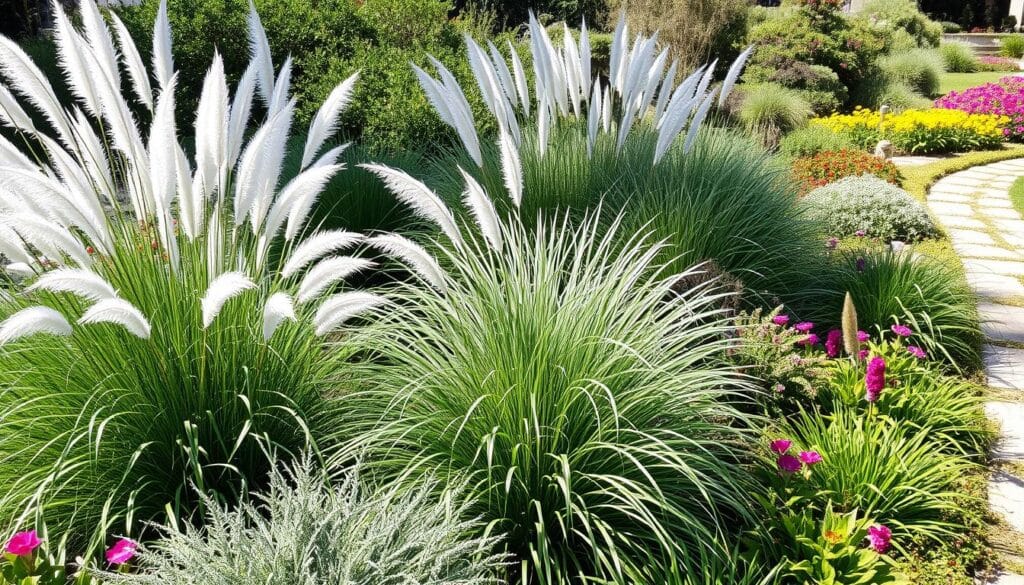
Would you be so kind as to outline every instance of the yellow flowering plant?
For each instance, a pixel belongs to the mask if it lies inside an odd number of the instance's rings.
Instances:
[[[968,151],[995,148],[1004,140],[1003,128],[1009,121],[1008,117],[991,114],[971,114],[963,111],[946,109],[906,110],[900,113],[883,115],[879,112],[859,107],[849,114],[836,114],[811,120],[811,124],[823,127],[848,137],[859,147],[872,148],[879,140],[888,139],[900,151],[918,154]]]

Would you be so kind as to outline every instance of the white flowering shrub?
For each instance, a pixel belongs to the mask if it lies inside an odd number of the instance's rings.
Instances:
[[[861,231],[867,236],[888,240],[914,241],[935,236],[939,232],[924,206],[903,189],[871,175],[844,178],[814,190],[802,200],[810,218],[820,222],[827,234],[840,237],[852,236]]]

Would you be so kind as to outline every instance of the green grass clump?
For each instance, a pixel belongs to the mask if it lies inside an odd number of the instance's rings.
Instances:
[[[944,57],[934,50],[926,49],[914,49],[909,51],[897,53],[886,56],[879,60],[879,65],[886,76],[894,82],[905,84],[917,93],[926,96],[938,95],[940,88],[940,79],[945,70]]]
[[[1017,59],[1024,57],[1024,35],[1018,34],[1003,36],[1000,40],[1000,54],[1006,57]]]
[[[740,464],[750,450],[746,429],[753,420],[736,408],[753,391],[748,382],[718,360],[731,324],[716,317],[717,295],[706,288],[674,293],[679,278],[656,261],[660,251],[635,238],[622,245],[616,225],[600,235],[595,222],[587,219],[576,229],[564,221],[544,221],[531,231],[514,220],[501,228],[504,244],[500,253],[470,245],[445,249],[444,295],[417,285],[396,290],[394,310],[362,337],[370,358],[357,372],[366,389],[343,396],[352,433],[345,453],[364,455],[366,473],[378,480],[414,483],[433,476],[444,482],[467,481],[473,508],[515,558],[507,577],[518,582],[571,583],[577,579],[637,583],[685,583],[687,575],[700,576],[700,558],[730,556],[724,538],[747,520],[747,475]]]
[[[966,43],[953,41],[955,42],[945,42],[940,45],[938,49],[944,63],[945,71],[953,73],[971,73],[977,71],[979,66],[979,60],[972,47]]]
[[[811,105],[798,92],[774,83],[742,86],[742,101],[739,111],[739,119],[751,134],[758,137],[767,145],[777,145],[782,135],[795,129],[804,126],[813,113]]]
[[[779,143],[779,153],[785,156],[796,158],[811,156],[826,151],[836,151],[855,148],[854,144],[847,135],[835,132],[823,126],[815,124],[795,130],[785,135]]]

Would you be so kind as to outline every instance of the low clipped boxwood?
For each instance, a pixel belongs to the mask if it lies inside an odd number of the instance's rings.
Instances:
[[[810,217],[821,223],[827,234],[840,237],[847,237],[859,234],[886,240],[914,241],[938,235],[938,231],[924,206],[905,191],[880,178],[870,175],[847,177],[811,191],[802,201]]]

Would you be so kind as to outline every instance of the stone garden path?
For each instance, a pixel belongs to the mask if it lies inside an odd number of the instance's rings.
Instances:
[[[992,509],[1003,516],[1008,527],[1015,531],[1005,542],[1024,542],[1024,220],[1012,206],[1008,191],[1015,179],[1024,175],[1024,159],[1015,159],[973,168],[947,176],[935,183],[928,193],[927,202],[932,212],[946,229],[965,266],[968,281],[979,297],[978,308],[986,341],[984,348],[985,369],[990,387],[998,389],[995,398],[986,404],[986,413],[999,425],[1001,433],[991,455],[998,465],[989,482],[989,496]],[[1024,575],[1003,574],[997,582],[1001,585],[1024,585]],[[1023,559],[1015,558],[1013,565],[1024,565]]]

